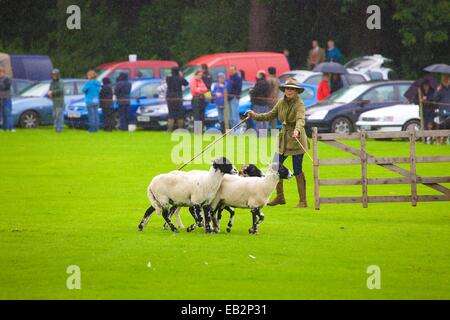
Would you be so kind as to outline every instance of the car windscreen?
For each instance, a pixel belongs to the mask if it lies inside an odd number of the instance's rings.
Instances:
[[[45,81],[47,82],[41,82],[34,85],[24,91],[19,95],[22,97],[43,97],[47,94],[48,90],[49,92],[50,82]]]
[[[369,58],[356,58],[345,64],[345,68],[366,68],[371,66],[374,62],[374,60]]]
[[[327,98],[323,101],[329,102],[336,103],[342,103],[346,104],[352,102],[368,89],[370,86],[362,84],[358,84],[360,85],[352,85],[346,88],[343,88],[337,91],[332,94]]]

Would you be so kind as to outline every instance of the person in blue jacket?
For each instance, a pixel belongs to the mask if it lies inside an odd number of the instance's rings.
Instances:
[[[343,64],[343,57],[341,52],[336,46],[335,48],[335,44],[333,40],[329,40],[327,44],[328,46],[327,53],[326,51],[327,61],[330,62],[336,62],[342,64]]]
[[[88,111],[89,127],[88,131],[91,133],[97,132],[99,129],[99,117],[98,113],[99,101],[99,96],[101,88],[101,83],[96,79],[96,75],[95,71],[91,70],[87,72],[87,78],[90,80],[83,86],[82,90],[85,95],[85,101]]]
[[[123,72],[119,74],[114,92],[115,95],[118,101],[120,121],[119,129],[124,131],[128,131],[128,124],[133,121],[129,115],[130,94],[132,85],[128,80],[128,75]]]
[[[225,91],[227,84],[225,80],[225,75],[223,72],[219,72],[217,77],[218,81],[218,82],[212,84],[212,90],[211,94],[216,106],[218,110],[218,119],[221,127],[221,131],[225,134],[225,131],[228,126],[225,126],[225,119],[224,115],[225,109],[225,103],[224,99]]]
[[[5,75],[6,71],[4,65],[0,63],[0,106],[1,118],[3,119],[3,123],[2,127],[3,131],[8,131],[14,132],[13,120],[12,115],[11,91],[11,85],[12,83],[10,78]]]
[[[236,66],[231,65],[229,69],[230,75],[227,85],[228,96],[228,100],[230,119],[230,127],[232,128],[240,122],[239,109],[239,103],[242,87],[242,79],[237,70]]]

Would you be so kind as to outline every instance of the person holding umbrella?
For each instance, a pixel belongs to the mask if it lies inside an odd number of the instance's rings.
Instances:
[[[437,89],[433,100],[436,102],[439,109],[439,113],[444,115],[444,119],[439,125],[439,129],[445,130],[446,129],[450,129],[450,116],[449,118],[450,112],[450,79],[449,74],[442,74],[441,79],[441,83]],[[438,137],[437,140],[438,144],[443,144],[443,137]]]
[[[439,129],[450,129],[450,76],[450,65],[444,64],[434,64],[424,68],[425,71],[435,73],[441,73],[441,83],[438,87],[433,98],[436,106],[439,110],[439,113],[443,115],[443,120],[439,124]],[[436,141],[440,144],[444,143],[443,142],[443,137],[438,137]],[[450,144],[450,139],[448,141]]]
[[[281,164],[286,160],[288,156],[292,156],[294,174],[296,178],[299,200],[297,208],[307,208],[306,191],[306,181],[302,166],[304,153],[308,151],[308,143],[306,133],[304,128],[305,124],[305,107],[303,101],[299,96],[305,89],[300,87],[294,78],[289,78],[284,85],[282,85],[278,88],[285,93],[284,97],[279,100],[272,110],[266,113],[257,114],[252,110],[248,111],[247,116],[257,121],[270,121],[277,118],[282,123],[282,127],[279,136],[278,152],[275,154],[274,161]],[[272,206],[286,204],[284,196],[283,183],[281,179],[276,188],[276,196],[268,205]]]

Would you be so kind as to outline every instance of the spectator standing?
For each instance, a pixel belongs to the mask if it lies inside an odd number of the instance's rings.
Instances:
[[[203,73],[201,70],[197,70],[192,78],[190,82],[190,89],[192,96],[192,108],[194,119],[194,121],[202,121],[203,125],[204,116],[205,102],[205,93],[209,91],[207,87],[202,79]]]
[[[242,79],[237,71],[236,66],[232,65],[229,67],[230,77],[227,84],[228,98],[228,102],[230,110],[230,129],[236,125],[240,122],[239,109],[239,102],[242,89]]]
[[[225,78],[226,78],[224,73],[220,72],[217,77],[218,81],[218,82],[213,84],[211,93],[218,110],[218,117],[221,129],[221,130],[224,134],[226,129],[225,124],[225,99],[224,101],[226,84]]]
[[[315,69],[314,68],[314,67],[321,63],[325,62],[326,60],[325,50],[318,45],[318,41],[313,39],[312,44],[312,49],[310,49],[307,60],[307,66],[309,70]]]
[[[320,83],[319,83],[317,95],[317,100],[320,101],[324,99],[330,95],[329,78],[329,74],[325,73],[322,75],[322,79]]]
[[[278,101],[279,94],[280,90],[279,91],[280,82],[278,78],[276,76],[276,68],[274,67],[269,67],[268,70],[268,75],[267,80],[269,87],[269,98],[268,102],[269,110],[273,109],[273,108]],[[276,119],[275,119],[271,121],[271,129],[275,129],[276,127]]]
[[[2,127],[3,131],[8,131],[15,132],[13,125],[12,113],[11,92],[11,87],[12,83],[10,78],[5,75],[6,71],[4,65],[0,64],[0,108],[3,122]]]
[[[342,88],[343,87],[343,83],[340,75],[338,74],[331,74],[330,85],[330,93],[333,93],[338,90]]]
[[[203,73],[202,75],[202,79],[208,89],[208,91],[211,91],[211,88],[213,81],[212,75],[210,73],[207,64],[201,64],[201,69]]]
[[[264,71],[261,70],[257,73],[255,86],[250,90],[250,95],[252,106],[252,110],[256,113],[266,113],[270,111],[268,104],[269,100],[270,88],[268,83],[266,79],[266,75]],[[258,137],[261,129],[268,129],[268,122],[264,121],[257,121],[255,124],[255,128],[257,132]]]
[[[130,118],[129,109],[131,86],[132,88],[131,84],[128,80],[128,74],[123,72],[119,74],[115,88],[114,93],[118,101],[119,113],[120,122],[119,129],[123,131],[127,131],[129,123],[134,121]]]
[[[61,82],[60,75],[60,71],[57,69],[53,69],[51,75],[52,81],[51,81],[48,93],[48,97],[52,99],[53,107],[53,114],[55,131],[59,133],[63,131],[64,125],[64,84],[62,80]]]
[[[106,77],[102,79],[102,87],[100,93],[100,107],[102,110],[104,122],[104,130],[109,132],[113,131],[114,127],[114,121],[113,98],[113,91],[110,78]]]
[[[447,74],[443,74],[441,77],[441,83],[438,87],[434,96],[434,101],[436,102],[436,106],[439,110],[439,114],[443,116],[444,121],[439,125],[439,129],[445,130],[450,128],[450,76]],[[437,137],[437,144],[442,144],[444,140],[444,137]],[[450,142],[450,139],[447,141]]]
[[[88,131],[91,133],[97,132],[99,128],[99,117],[98,113],[99,101],[99,96],[101,88],[101,83],[96,79],[96,75],[95,71],[91,70],[87,72],[87,78],[90,80],[83,86],[82,91],[85,95],[85,101],[88,111],[89,127]]]
[[[335,44],[333,40],[329,40],[327,44],[328,45],[327,54],[326,52],[328,62],[336,62],[342,64],[343,64],[343,57],[341,52],[336,46],[335,48]]]
[[[183,86],[188,86],[189,84],[182,74],[178,67],[173,67],[171,70],[171,75],[166,77],[166,83],[167,87],[166,94],[166,99],[169,113],[168,118],[168,123],[167,128],[168,132],[173,131],[175,120],[177,125],[179,129],[184,127],[184,117],[183,98],[182,94],[183,90]]]

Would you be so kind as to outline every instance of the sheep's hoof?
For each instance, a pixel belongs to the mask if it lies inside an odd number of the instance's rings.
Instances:
[[[227,227],[226,231],[229,233],[231,232],[231,227]]]
[[[250,234],[257,234],[257,230],[253,228],[250,228],[249,231]]]
[[[218,234],[219,233],[219,229],[218,228],[214,228],[213,230],[213,234],[214,233]]]
[[[173,231],[172,232],[176,233],[180,233],[181,232],[177,229],[175,228],[171,230]]]
[[[208,228],[206,228],[205,231],[207,234],[211,234],[212,232],[212,230]]]
[[[193,226],[189,226],[187,229],[187,232],[191,232],[195,229],[194,228]]]
[[[197,227],[201,227],[199,228],[203,227],[203,222],[199,222],[197,225],[199,226]]]
[[[166,230],[168,229],[168,225],[166,224],[164,224],[163,229]]]
[[[142,231],[143,229],[143,225],[139,224],[138,227],[138,231]]]

